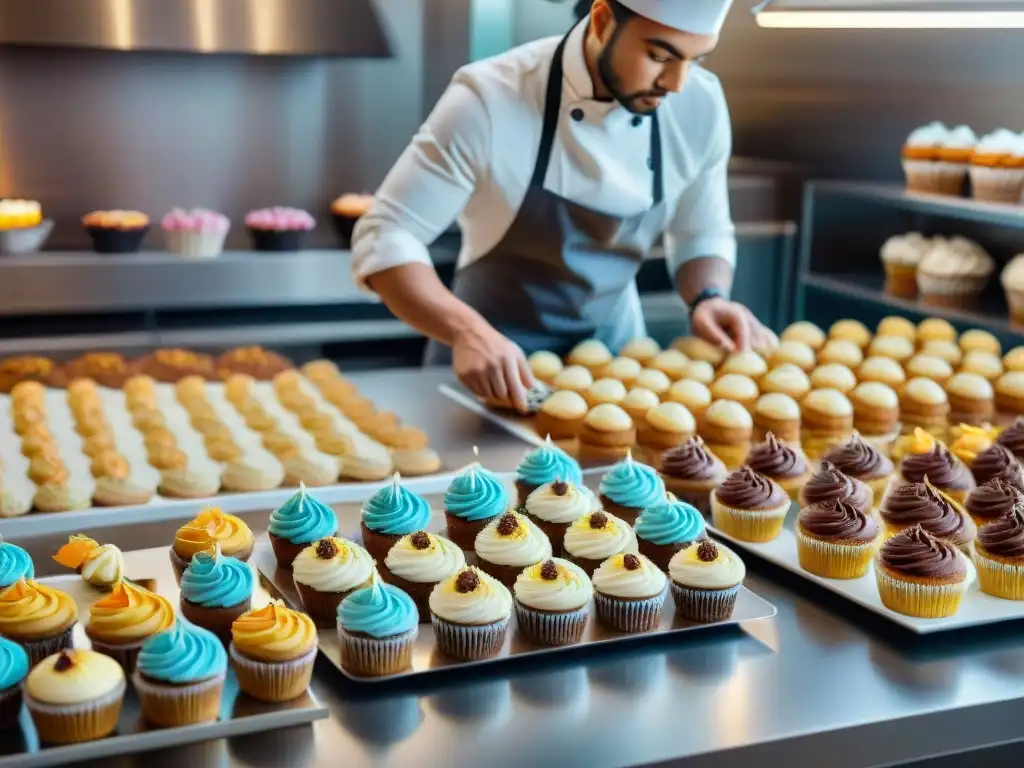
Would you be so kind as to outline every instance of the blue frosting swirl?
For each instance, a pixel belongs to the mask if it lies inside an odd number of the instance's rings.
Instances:
[[[444,499],[445,510],[455,516],[468,521],[488,520],[505,513],[510,506],[510,497],[508,492],[492,473],[474,464],[454,478],[447,490]]]
[[[645,509],[665,500],[666,489],[662,480],[654,469],[628,458],[613,466],[603,478],[599,488],[600,494],[616,504],[637,509]]]
[[[250,599],[253,592],[255,580],[253,572],[249,565],[236,559],[206,552],[200,552],[195,554],[182,576],[180,586],[181,596],[193,604],[209,608],[225,608],[238,605]]]
[[[416,494],[404,488],[397,480],[373,494],[364,504],[361,511],[362,521],[370,530],[387,535],[407,535],[425,529],[430,521],[431,511],[428,502]]]
[[[526,452],[518,464],[515,479],[529,485],[541,486],[559,479],[575,485],[582,485],[583,481],[580,465],[564,451],[551,443],[546,443]]]
[[[273,534],[296,544],[310,543],[336,534],[338,529],[336,516],[331,509],[308,494],[304,486],[284,504],[273,511],[270,518],[269,531]]]
[[[705,536],[705,522],[700,512],[690,504],[678,501],[665,501],[646,508],[637,519],[634,527],[638,537],[656,545],[665,545],[696,541]]]
[[[137,662],[137,669],[145,678],[173,684],[185,684],[203,680],[225,673],[227,666],[227,656],[222,643],[214,634],[179,617],[172,627],[149,638],[141,648]]]
[[[6,690],[22,682],[29,672],[29,658],[22,646],[0,636],[0,691]]]
[[[0,542],[0,587],[10,586],[22,578],[31,579],[35,576],[34,565],[28,553],[22,548],[10,543]]]
[[[340,624],[345,631],[363,633],[375,638],[392,637],[409,631],[417,627],[419,622],[419,614],[414,602],[406,592],[390,584],[375,581],[371,586],[355,591],[344,599],[338,607],[337,617]]]

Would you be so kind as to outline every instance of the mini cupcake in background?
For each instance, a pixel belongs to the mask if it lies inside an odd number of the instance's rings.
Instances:
[[[189,210],[175,208],[164,216],[161,225],[166,237],[168,250],[187,258],[214,258],[222,252],[226,236],[230,227],[230,220],[221,213],[201,208]]]
[[[122,253],[134,253],[138,251],[150,225],[149,217],[145,213],[128,210],[98,210],[83,216],[82,223],[92,239],[94,250],[99,253],[115,254]]]
[[[11,253],[27,253],[39,251],[53,229],[54,224],[53,220],[43,218],[39,201],[18,199],[2,199],[0,203],[0,252]]]
[[[280,252],[301,250],[307,233],[315,228],[315,219],[307,212],[300,209],[285,207],[272,207],[252,211],[246,215],[246,225],[250,233],[255,250]]]
[[[917,269],[923,255],[930,247],[932,241],[915,231],[900,235],[895,235],[886,240],[879,251],[886,277],[885,290],[888,294],[903,298],[916,298],[918,294],[917,279]]]
[[[1012,323],[1019,325],[1024,325],[1024,253],[1015,255],[1002,271],[1000,281],[1004,291]]]
[[[937,241],[922,257],[917,269],[917,285],[921,298],[926,304],[943,307],[962,308],[973,306],[995,269],[995,262],[991,255],[976,243],[962,239]]]
[[[336,618],[342,666],[350,673],[361,676],[376,677],[391,675],[410,668],[420,620],[418,609],[410,596],[398,587],[381,582],[374,578],[368,586],[351,593],[339,604]]]
[[[1002,203],[1020,203],[1024,194],[1024,139],[1019,135],[1005,129],[998,129],[980,139],[971,158],[970,173],[973,197],[978,200]]]
[[[952,174],[948,175],[944,174],[940,159],[942,148],[950,135],[950,129],[938,120],[914,129],[907,138],[902,149],[902,163],[908,190],[916,192],[962,194],[963,175],[959,178],[958,184],[954,186]]]
[[[965,125],[960,125],[947,132],[938,150],[938,162],[933,170],[937,177],[939,194],[963,195],[971,159],[979,139],[972,129]]]
[[[347,249],[351,247],[352,237],[356,223],[370,208],[374,200],[372,195],[348,193],[340,196],[331,203],[330,209],[335,230],[341,249]]]
[[[957,612],[968,585],[967,559],[953,544],[937,539],[918,526],[908,529],[887,541],[882,547],[875,561],[875,572],[880,598],[884,606],[903,615],[921,618],[941,618],[951,616]]]

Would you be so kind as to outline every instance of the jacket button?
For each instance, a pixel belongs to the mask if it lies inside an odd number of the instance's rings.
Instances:
[[[631,123],[633,127],[638,127],[643,123],[643,119],[640,115],[636,115],[632,117]]]
[[[579,108],[572,109],[571,115],[572,119],[578,122],[582,121],[584,119],[585,115],[583,110]]]

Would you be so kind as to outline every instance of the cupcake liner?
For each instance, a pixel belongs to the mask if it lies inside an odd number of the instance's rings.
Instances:
[[[784,507],[766,510],[738,510],[721,504],[713,493],[711,500],[713,525],[726,534],[741,540],[751,542],[766,542],[774,540],[781,531],[790,506],[788,502]]]
[[[308,689],[312,675],[317,650],[316,646],[304,655],[293,660],[281,662],[265,662],[249,658],[240,652],[232,641],[229,647],[229,655],[239,683],[239,688],[248,695],[258,700],[272,703],[288,701],[299,697]]]
[[[974,199],[990,202],[1005,203],[1021,203],[1024,196],[1024,169],[999,167],[995,168],[983,166],[972,166],[970,170],[972,193]]]
[[[163,684],[147,680],[137,669],[131,679],[139,697],[143,715],[149,723],[164,727],[172,727],[216,721],[219,717],[222,695],[226,674],[223,672],[213,677],[186,684]]]
[[[920,618],[940,618],[953,616],[957,611],[968,585],[967,580],[953,584],[924,584],[903,580],[889,575],[877,561],[874,568],[880,597],[883,604],[889,609],[908,616]]]
[[[90,637],[92,649],[117,661],[125,672],[130,675],[135,669],[138,656],[143,645],[148,638],[133,643],[117,644],[108,644]]]
[[[431,619],[438,650],[455,659],[472,660],[487,658],[498,654],[503,647],[509,622],[509,617],[487,625],[461,625],[446,621],[432,614]]]
[[[382,638],[376,638],[365,635],[349,633],[339,625],[338,630],[341,662],[344,669],[352,674],[368,677],[378,677],[392,675],[411,668],[413,651],[418,632],[418,627],[398,635]]]
[[[708,589],[688,587],[670,581],[671,592],[678,616],[686,620],[707,623],[724,621],[731,618],[740,589],[740,585],[722,589]]]
[[[23,701],[23,690],[21,682],[4,690],[0,691],[0,731],[13,726],[18,722]]]
[[[918,297],[917,274],[916,266],[900,264],[884,263],[885,277],[885,292],[893,296],[910,299],[914,299]]]
[[[180,613],[192,623],[210,631],[218,637],[226,647],[231,641],[231,626],[235,619],[251,609],[251,598],[234,606],[213,608],[201,606],[182,598],[180,602]]]
[[[945,307],[965,307],[973,304],[989,279],[989,275],[960,275],[955,277],[937,276],[928,274],[919,270],[917,274],[917,283],[921,298],[926,304]]]
[[[988,557],[976,549],[974,555],[974,563],[976,567],[980,589],[987,594],[1004,599],[1017,601],[1024,600],[1024,564],[1005,563]]]
[[[23,698],[31,714],[34,726],[41,741],[62,744],[90,741],[106,737],[117,728],[127,684],[122,680],[115,689],[95,699],[77,704],[48,704],[34,699],[26,693]]]
[[[108,254],[115,254],[134,253],[139,251],[142,242],[149,230],[149,226],[141,228],[125,230],[113,228],[95,227],[85,227],[92,240],[94,252]]]
[[[344,598],[354,590],[327,593],[319,591],[309,586],[293,580],[304,609],[318,628],[329,628],[335,626],[338,607]]]
[[[590,608],[586,606],[574,611],[562,612],[551,612],[536,610],[517,602],[515,602],[518,631],[530,641],[543,645],[554,646],[568,645],[580,641],[587,624]]]
[[[222,253],[227,231],[218,232],[180,231],[176,230],[166,232],[167,250],[187,258],[214,258]]]
[[[608,628],[628,633],[641,633],[651,631],[658,628],[667,593],[664,589],[660,595],[640,600],[629,600],[608,596],[595,591],[595,604],[599,621]]]
[[[903,159],[902,164],[908,190],[916,192],[939,193],[941,188],[939,167],[939,163],[931,160],[909,159]]]
[[[335,213],[331,213],[332,221],[339,247],[345,250],[350,249],[355,226],[360,217],[356,217]]]
[[[1011,321],[1017,325],[1024,325],[1024,290],[1016,290],[1005,288],[1004,290],[1007,304],[1009,308]]]
[[[865,575],[876,551],[876,542],[860,544],[842,544],[825,541],[805,535],[798,527],[796,533],[799,562],[801,567],[810,573],[829,579],[855,579]]]
[[[307,234],[307,230],[271,230],[248,228],[254,250],[264,252],[296,252],[302,249]]]
[[[31,640],[16,640],[25,649],[29,657],[30,669],[49,656],[65,649],[73,649],[73,630],[75,625],[74,624],[58,634],[49,637]]]

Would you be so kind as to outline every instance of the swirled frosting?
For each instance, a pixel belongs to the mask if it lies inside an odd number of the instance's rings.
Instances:
[[[396,576],[411,582],[422,583],[438,582],[465,567],[466,563],[463,551],[448,539],[421,531],[414,534],[403,536],[389,551],[385,559],[386,568]]]
[[[550,557],[552,553],[551,545],[546,535],[527,516],[511,511],[492,521],[476,535],[474,550],[479,558],[496,565],[523,566],[531,565]]]
[[[998,437],[997,442],[1006,447],[1019,458],[1024,457],[1024,418],[1018,417],[1013,424],[1005,429]]]
[[[802,454],[785,444],[779,441],[773,433],[769,432],[764,442],[754,446],[747,458],[747,465],[755,472],[770,478],[786,478],[799,477],[808,471],[808,465]]]
[[[578,463],[565,452],[547,440],[544,444],[526,452],[521,459],[516,470],[516,480],[527,485],[538,486],[561,479],[578,485],[582,483],[582,471]]]
[[[605,595],[625,599],[644,599],[660,595],[665,588],[667,581],[665,574],[643,555],[628,553],[613,556],[602,562],[593,574],[593,583],[595,590]]]
[[[294,543],[309,543],[325,537],[333,536],[337,531],[338,527],[335,514],[331,509],[308,494],[303,484],[297,493],[271,513],[269,528],[270,533]]]
[[[973,522],[956,508],[946,496],[928,484],[918,483],[895,487],[888,493],[880,510],[881,515],[888,525],[896,527],[903,527],[919,525],[929,534],[956,544],[964,544],[974,539],[976,534],[976,528]]]
[[[583,570],[573,563],[557,558],[553,558],[527,568],[517,577],[513,591],[518,602],[527,607],[542,611],[559,612],[575,611],[589,604],[593,594],[593,589],[590,579]]]
[[[177,685],[186,684],[211,678],[225,674],[227,667],[227,655],[221,642],[214,634],[183,619],[179,619],[172,627],[151,637],[143,644],[137,660],[137,669],[145,678]]]
[[[933,484],[940,488],[959,489],[971,488],[972,479],[966,467],[941,443],[936,442],[930,452],[918,454],[910,453],[904,456],[900,465],[900,471],[904,479],[910,482],[923,482],[926,477]]]
[[[769,478],[755,472],[748,466],[744,466],[730,474],[722,484],[715,489],[715,496],[721,504],[738,509],[751,510],[776,508],[789,503],[789,498],[779,485]]]
[[[578,517],[566,531],[563,543],[566,552],[576,558],[592,560],[602,560],[619,553],[636,552],[638,548],[635,532],[626,522],[615,516],[604,512],[596,512]]]
[[[348,632],[365,634],[375,638],[391,637],[418,629],[419,615],[415,603],[409,595],[395,586],[374,580],[370,586],[358,590],[347,596],[338,607],[337,619],[342,628]]]
[[[469,521],[489,520],[503,513],[509,508],[510,500],[508,491],[492,473],[474,463],[457,475],[447,489],[444,499],[445,511],[457,517]]]
[[[974,517],[985,520],[994,520],[1009,514],[1016,504],[1024,501],[1024,493],[1016,486],[997,478],[978,486],[968,497],[966,505],[967,512]]]
[[[6,587],[21,579],[31,579],[35,577],[34,565],[30,556],[24,549],[13,544],[4,542],[0,538],[0,587]]]
[[[994,556],[1007,559],[1019,559],[1024,558],[1024,504],[1017,504],[1008,515],[983,525],[978,531],[978,543],[985,551]]]
[[[663,453],[662,458],[662,471],[666,476],[681,480],[712,480],[726,477],[727,471],[723,463],[707,451],[703,441],[700,437],[694,437],[689,439],[682,444]]]
[[[1011,484],[1023,487],[1024,479],[1020,462],[1010,450],[1001,444],[994,444],[977,455],[970,465],[970,469],[976,481],[979,485],[997,478]]]
[[[181,596],[191,603],[208,608],[224,608],[238,605],[250,599],[254,588],[255,580],[253,572],[249,565],[233,558],[225,557],[218,551],[213,554],[202,552],[195,554],[184,572],[180,584]]]
[[[22,579],[0,591],[0,634],[14,640],[30,640],[55,635],[74,624],[78,615],[76,603],[67,594],[31,580]]]
[[[541,485],[527,497],[524,507],[526,512],[538,519],[547,522],[559,524],[568,524],[583,515],[589,514],[598,508],[598,500],[587,487],[562,481]]]
[[[349,591],[365,586],[371,578],[375,570],[372,558],[363,547],[340,537],[326,537],[304,548],[293,562],[293,578],[297,583],[306,585],[320,592],[327,593],[337,593]]]
[[[121,665],[111,657],[91,650],[81,649],[67,649],[46,658],[31,670],[25,681],[25,691],[34,700],[53,705],[73,705],[94,701],[124,685],[125,676]]]
[[[961,581],[967,576],[966,562],[953,543],[931,536],[919,526],[914,526],[889,539],[882,547],[879,554],[880,561],[887,568],[898,573],[916,578]]]
[[[688,547],[677,552],[669,562],[668,571],[672,581],[682,586],[700,589],[727,589],[739,585],[745,577],[745,566],[740,557],[721,543],[706,540],[698,545]]]
[[[94,603],[90,609],[90,618],[86,628],[90,638],[113,645],[127,644],[141,641],[172,626],[175,620],[174,609],[166,598],[123,579],[116,585],[111,593]]]
[[[389,535],[406,535],[426,528],[430,522],[431,512],[428,502],[423,498],[403,487],[396,476],[393,483],[377,491],[363,504],[361,512],[362,521],[370,530]]]
[[[511,615],[512,597],[508,589],[498,581],[475,567],[467,567],[452,575],[435,586],[429,597],[429,606],[432,613],[442,620],[461,625],[486,625],[506,620]]]
[[[602,478],[599,489],[601,496],[617,504],[637,509],[642,509],[655,504],[664,499],[666,490],[663,481],[653,468],[633,460],[631,456],[613,466]]]
[[[636,534],[639,538],[657,545],[668,545],[694,541],[705,536],[705,524],[701,513],[688,503],[676,500],[666,500],[646,508],[639,516],[634,526]]]
[[[176,553],[187,561],[198,551],[213,552],[213,542],[219,542],[222,553],[227,556],[234,556],[251,550],[253,545],[253,533],[245,522],[239,517],[225,513],[217,507],[209,507],[204,509],[194,518],[179,529],[179,533],[188,529],[203,529],[211,540],[209,546],[200,548],[197,543],[189,543],[187,536],[181,543],[180,548],[177,534],[174,546]]]
[[[814,504],[803,508],[799,515],[799,525],[805,533],[819,539],[835,541],[848,541],[864,543],[873,541],[878,536],[878,527],[873,518],[866,515],[864,511],[846,501],[841,500]]]
[[[22,682],[29,672],[29,658],[22,646],[0,636],[0,693]]]
[[[830,462],[842,473],[853,478],[865,480],[883,477],[891,475],[894,469],[891,460],[858,435],[854,435],[848,443],[835,447],[826,453],[823,460]]]
[[[814,473],[801,492],[802,503],[807,506],[817,503],[840,500],[849,502],[863,511],[870,509],[873,501],[873,494],[870,488],[859,480],[850,477],[841,472],[831,462],[823,462],[818,471]]]
[[[237,650],[246,657],[267,662],[283,662],[303,657],[317,646],[318,636],[314,622],[308,615],[291,609],[279,603],[272,603],[262,608],[250,611],[235,619],[232,625],[232,640]]]

